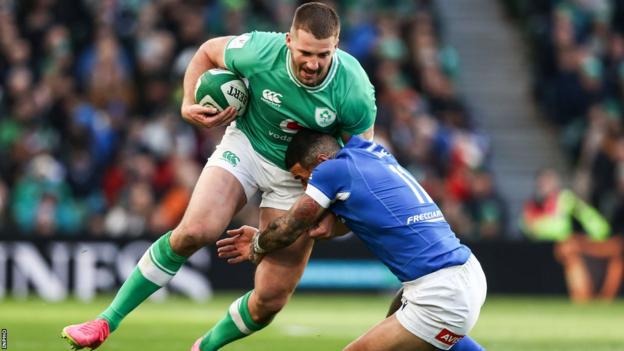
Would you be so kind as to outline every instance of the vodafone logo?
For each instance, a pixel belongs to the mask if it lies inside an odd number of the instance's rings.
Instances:
[[[274,105],[278,106],[282,103],[281,99],[283,95],[279,93],[272,91],[268,89],[264,89],[262,93],[262,99],[267,102]]]
[[[463,335],[459,335],[452,332],[447,329],[442,329],[441,332],[434,338],[441,342],[449,346],[453,346],[455,344],[465,336]]]
[[[295,121],[291,119],[285,119],[287,120],[283,120],[280,124],[280,128],[285,132],[291,134],[296,134],[301,128],[302,130],[302,126],[300,125]]]

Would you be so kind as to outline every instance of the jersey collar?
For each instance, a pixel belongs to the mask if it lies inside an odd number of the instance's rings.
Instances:
[[[346,148],[366,148],[373,144],[373,142],[367,140],[357,135],[352,135],[348,142],[344,145],[343,149]]]
[[[287,72],[289,77],[293,83],[299,87],[303,88],[312,93],[319,92],[326,88],[333,79],[336,74],[338,68],[339,62],[337,51],[333,54],[331,65],[327,75],[324,80],[320,85],[316,86],[310,86],[306,85],[299,81],[292,71],[291,62],[291,51],[287,48],[286,62],[285,63]]]

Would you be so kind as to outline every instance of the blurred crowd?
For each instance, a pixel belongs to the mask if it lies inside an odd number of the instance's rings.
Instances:
[[[223,129],[199,129],[184,123],[179,115],[183,72],[199,44],[214,36],[244,33],[251,30],[288,31],[297,2],[285,0],[217,0],[213,1],[139,0],[0,0],[0,232],[42,236],[51,235],[132,236],[161,233],[175,226],[181,218],[200,170],[223,134]],[[396,1],[332,1],[342,18],[340,47],[359,59],[376,87],[378,108],[376,135],[419,180],[438,202],[459,237],[476,240],[502,237],[507,229],[507,206],[496,190],[494,179],[488,168],[490,148],[487,136],[480,132],[455,85],[461,72],[457,52],[442,41],[443,23],[439,23],[433,1]],[[606,56],[594,56],[587,83],[579,73],[580,87],[610,77],[617,60],[624,55],[621,37],[613,38],[610,26],[585,26],[596,29],[595,49]],[[609,149],[601,142],[586,143],[605,161],[624,156],[624,139],[612,135],[613,113],[606,100],[587,108],[594,118],[586,130],[602,128],[602,139],[613,139]],[[256,212],[247,208],[235,219],[240,223],[257,223]],[[574,59],[580,59],[580,50],[575,50]],[[585,56],[595,52],[586,49]]]
[[[558,127],[561,144],[567,155],[574,171],[571,187],[577,195],[599,211],[610,222],[612,234],[624,234],[624,124],[622,120],[624,103],[624,0],[554,0],[535,2],[526,2],[518,0],[504,0],[519,20],[526,33],[532,48],[532,62],[534,66],[534,93],[545,117]]]

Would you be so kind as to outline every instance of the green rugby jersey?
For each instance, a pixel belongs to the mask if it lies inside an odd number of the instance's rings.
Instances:
[[[309,87],[300,83],[292,71],[290,52],[286,45],[285,33],[274,33],[253,31],[233,38],[226,46],[224,58],[226,68],[249,81],[249,101],[246,114],[236,120],[236,125],[249,139],[255,150],[261,155],[281,168],[285,168],[284,159],[287,146],[292,137],[301,126],[338,136],[343,132],[353,135],[359,134],[370,128],[374,123],[376,112],[374,89],[362,67],[355,58],[343,51],[337,50],[334,56],[326,78],[319,86]]]

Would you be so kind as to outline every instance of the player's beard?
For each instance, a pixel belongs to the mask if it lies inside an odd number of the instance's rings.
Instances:
[[[323,67],[319,67],[317,70],[313,71],[304,68],[304,64],[299,67],[299,80],[303,83],[310,86],[316,86],[321,82],[325,75],[323,71]]]

